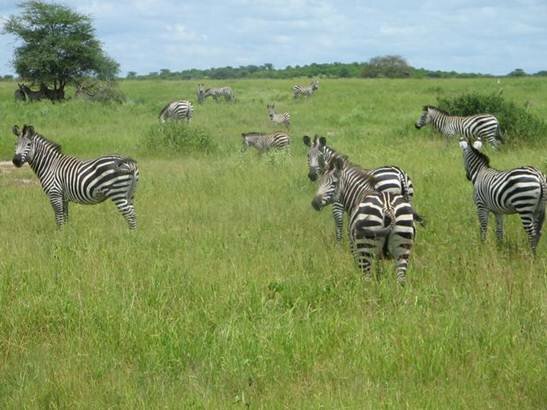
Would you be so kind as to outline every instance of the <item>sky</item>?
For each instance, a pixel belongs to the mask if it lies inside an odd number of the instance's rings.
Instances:
[[[164,69],[179,71],[186,69],[272,63],[275,68],[314,63],[345,62],[365,62],[376,56],[394,54],[403,56],[412,66],[435,70],[484,73],[502,75],[520,67],[530,74],[547,68],[547,0],[381,0],[268,0],[91,0],[87,1],[56,1],[91,17],[99,40],[107,54],[119,63],[122,76],[130,71],[146,74]],[[0,38],[0,74],[14,74],[10,63],[18,43],[14,37],[3,34]],[[18,0],[0,0],[0,26],[9,16],[19,14]]]

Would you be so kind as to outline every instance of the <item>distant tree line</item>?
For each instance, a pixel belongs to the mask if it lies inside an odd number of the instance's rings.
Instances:
[[[377,56],[366,62],[342,63],[338,62],[330,63],[288,66],[284,68],[276,69],[269,63],[261,65],[250,65],[235,67],[230,66],[204,69],[192,69],[180,71],[172,71],[168,69],[162,69],[158,72],[153,72],[146,74],[138,74],[133,71],[128,72],[126,79],[171,79],[175,80],[184,79],[239,79],[250,78],[261,79],[265,78],[282,79],[301,77],[352,78],[457,78],[492,77],[492,75],[477,73],[460,73],[453,71],[428,70],[423,68],[417,68],[410,66],[403,57],[396,55]],[[511,77],[531,75],[518,68],[506,75]],[[547,76],[547,71],[543,70],[532,75],[536,76]]]

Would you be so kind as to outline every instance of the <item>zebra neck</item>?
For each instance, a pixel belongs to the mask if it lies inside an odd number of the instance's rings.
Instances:
[[[432,120],[431,122],[434,127],[435,128],[439,131],[444,132],[442,131],[446,131],[445,128],[450,122],[450,117],[447,115],[443,113],[437,111],[436,110],[432,116]]]
[[[467,176],[474,184],[478,175],[481,170],[488,169],[487,165],[478,157],[468,153],[465,157],[465,165]]]
[[[53,169],[52,164],[60,159],[58,158],[64,157],[62,153],[58,151],[58,148],[38,143],[35,147],[35,151],[32,159],[28,161],[29,164],[41,182],[49,173]]]
[[[346,168],[342,173],[340,183],[340,187],[339,202],[343,204],[345,210],[349,212],[357,206],[366,192],[372,192],[373,190],[368,183],[361,178],[359,174],[352,172],[351,168]]]

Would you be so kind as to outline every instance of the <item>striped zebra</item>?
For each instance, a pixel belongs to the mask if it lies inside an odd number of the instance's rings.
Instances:
[[[288,112],[280,113],[276,113],[275,110],[275,105],[273,104],[268,104],[267,107],[268,115],[271,121],[275,124],[282,124],[288,129],[290,126],[290,115]]]
[[[380,192],[389,192],[401,195],[412,204],[414,193],[414,189],[412,181],[409,175],[399,167],[386,165],[384,166],[367,170],[374,178],[374,190]],[[331,147],[327,145],[325,137],[320,137],[316,135],[312,141],[308,135],[303,137],[304,144],[309,147],[308,152],[308,178],[312,181],[314,181],[325,172],[326,166],[335,158],[341,157],[345,159],[345,156],[337,152]],[[341,242],[342,236],[344,207],[341,203],[334,201],[332,205],[332,214],[335,222],[336,240]],[[414,216],[416,221],[423,225],[425,224],[424,219],[416,212]]]
[[[373,258],[392,256],[396,262],[396,271],[397,281],[401,284],[405,283],[408,263],[415,236],[414,217],[412,206],[403,196],[387,192],[378,192],[373,188],[376,182],[372,174],[349,163],[343,157],[335,157],[329,164],[327,171],[322,175],[317,192],[311,204],[313,208],[319,211],[328,204],[337,201],[343,204],[345,210],[349,215],[349,226],[350,246],[355,259],[364,274],[366,280],[370,280],[371,276],[370,269]]]
[[[16,125],[12,129],[17,138],[17,143],[12,163],[17,167],[21,167],[26,161],[37,176],[53,208],[57,225],[60,226],[68,222],[68,201],[83,204],[96,204],[108,199],[112,200],[126,220],[130,229],[136,229],[136,216],[133,204],[134,195],[139,177],[139,173],[136,162],[132,159],[113,155],[100,157],[93,160],[83,160],[63,154],[59,145],[36,133],[33,127],[24,125],[21,132]]]
[[[319,89],[319,81],[315,79],[308,86],[296,85],[292,87],[294,99],[302,96],[307,97],[313,95],[315,91]]]
[[[25,95],[26,101],[40,101],[41,99],[46,98],[45,92],[44,91],[44,87],[45,87],[42,83],[40,90],[36,91],[31,90],[27,85],[18,83],[19,90]]]
[[[265,152],[271,149],[275,149],[279,150],[284,149],[288,149],[290,144],[290,138],[288,134],[280,131],[269,134],[254,132],[242,133],[242,152],[247,150],[247,148],[251,146],[258,150],[261,153]]]
[[[483,146],[478,140],[472,146],[463,136],[460,140],[460,146],[463,152],[464,164],[467,178],[474,184],[474,199],[480,224],[481,241],[486,239],[489,212],[494,213],[496,220],[496,238],[501,241],[504,233],[503,224],[503,215],[519,213],[524,229],[527,234],[531,249],[534,254],[540,238],[545,216],[545,209],[547,202],[547,177],[539,170],[530,166],[522,167],[500,172],[490,167],[489,158],[478,150]]]
[[[235,99],[233,91],[231,87],[209,88],[205,89],[203,84],[198,84],[197,95],[198,102],[201,103],[208,97],[212,97],[216,101],[218,102],[218,99],[223,97],[227,101],[234,101]]]
[[[190,101],[184,100],[176,100],[169,103],[160,110],[159,119],[162,124],[168,120],[185,120],[189,123],[192,117],[193,107]]]
[[[499,123],[496,117],[490,114],[482,114],[467,116],[451,116],[448,113],[433,106],[428,105],[423,107],[423,111],[415,125],[418,130],[428,124],[432,124],[433,128],[445,136],[447,145],[450,138],[455,135],[459,135],[469,139],[473,138],[481,142],[486,139],[491,145],[495,149],[503,142],[501,130]]]

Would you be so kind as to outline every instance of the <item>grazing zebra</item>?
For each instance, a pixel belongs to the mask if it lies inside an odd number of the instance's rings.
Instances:
[[[25,101],[26,99],[25,93],[21,90],[20,85],[19,88],[15,90],[14,95],[15,101]]]
[[[428,105],[423,107],[423,111],[415,125],[419,129],[428,124],[432,124],[435,129],[445,136],[447,145],[451,136],[459,135],[469,139],[473,138],[481,142],[486,138],[495,150],[499,144],[503,142],[500,126],[496,117],[490,114],[482,114],[467,116],[451,116],[446,112],[432,106]]]
[[[96,204],[108,199],[112,200],[126,220],[130,229],[136,229],[136,217],[133,200],[139,176],[137,165],[134,160],[114,155],[100,157],[96,159],[83,161],[77,158],[63,154],[59,145],[36,133],[32,126],[24,125],[21,132],[17,126],[13,126],[13,132],[17,137],[17,143],[13,163],[16,167],[20,167],[27,161],[36,174],[53,208],[57,225],[61,226],[68,221],[68,201],[84,204]]]
[[[404,285],[408,262],[415,235],[413,206],[402,196],[388,192],[377,192],[374,188],[375,183],[374,176],[370,173],[350,164],[343,157],[335,157],[329,164],[328,170],[322,175],[317,193],[312,201],[312,207],[318,211],[328,204],[338,200],[349,214],[349,225],[350,245],[354,256],[366,279],[370,280],[371,276],[370,272],[371,262],[374,257],[382,257],[393,256],[396,262],[396,273],[398,282]]]
[[[169,103],[160,111],[159,117],[161,124],[169,120],[185,120],[189,123],[192,117],[193,108],[191,102],[186,100],[176,100]]]
[[[275,110],[275,105],[273,104],[269,104],[267,105],[268,115],[271,121],[275,124],[282,124],[288,129],[290,126],[290,115],[288,112],[280,113],[276,113]]]
[[[251,145],[261,153],[265,152],[271,149],[288,149],[290,144],[290,136],[283,132],[277,131],[270,134],[255,132],[242,133],[242,151],[245,151]]]
[[[40,101],[41,99],[46,97],[45,93],[44,92],[44,87],[43,83],[39,91],[32,91],[27,85],[18,83],[19,88],[21,92],[25,95],[27,101]]]
[[[199,103],[201,103],[208,97],[213,97],[214,100],[218,102],[218,99],[222,97],[227,101],[234,101],[235,99],[233,91],[231,87],[209,88],[205,89],[203,84],[199,84],[197,91],[197,98]]]
[[[381,192],[390,192],[396,194],[402,195],[408,202],[412,203],[414,192],[412,180],[406,172],[397,166],[389,166],[384,166],[367,170],[374,178],[374,190]],[[325,172],[326,167],[334,158],[345,157],[326,144],[326,138],[315,135],[313,143],[307,135],[303,137],[304,144],[309,147],[308,154],[308,178],[313,181]],[[334,201],[332,205],[332,214],[335,222],[336,240],[340,241],[342,237],[343,219],[344,209],[341,203]],[[416,221],[423,225],[425,224],[424,219],[416,212],[414,216]]]
[[[317,80],[313,80],[310,84],[309,86],[294,85],[292,88],[294,98],[299,98],[297,97],[303,96],[307,97],[313,95],[315,91],[319,89],[319,81]]]
[[[460,140],[460,146],[463,152],[464,164],[467,178],[474,184],[474,200],[477,210],[480,226],[481,239],[486,240],[489,211],[496,216],[496,235],[498,240],[503,240],[503,215],[518,213],[528,237],[532,252],[535,254],[536,248],[540,239],[545,216],[545,209],[547,202],[547,178],[542,172],[535,168],[530,166],[512,169],[507,171],[499,171],[490,167],[488,157],[479,151],[482,145],[478,140],[472,146],[463,136]]]

